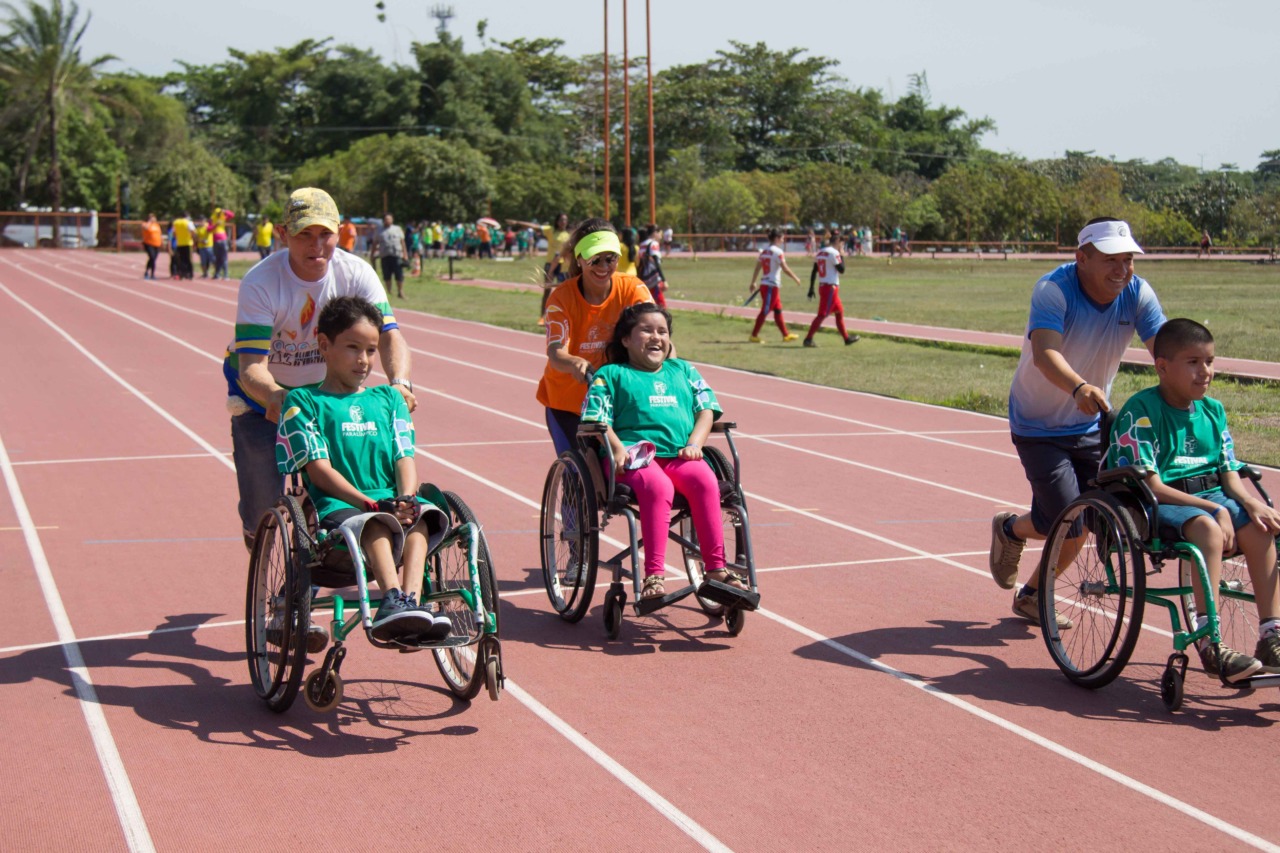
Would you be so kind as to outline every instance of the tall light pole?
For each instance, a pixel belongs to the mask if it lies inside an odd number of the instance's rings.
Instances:
[[[628,10],[627,0],[622,0],[623,18],[624,78],[624,222],[628,228],[631,224],[631,144],[629,74]]]
[[[609,95],[608,10],[608,0],[604,0],[604,37],[603,60],[603,106],[604,118],[603,123],[604,165],[604,180],[603,197],[604,209],[603,216],[606,220],[609,216],[610,204],[610,171],[609,150],[610,128]]]
[[[646,53],[648,110],[647,108],[648,138],[649,194],[649,223],[656,223],[656,196],[654,150],[653,82],[652,77],[652,58],[650,8],[650,0],[645,0],[646,18]]]

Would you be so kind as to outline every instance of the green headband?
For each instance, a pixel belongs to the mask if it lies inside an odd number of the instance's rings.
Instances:
[[[609,230],[602,230],[588,234],[578,241],[574,250],[577,257],[585,260],[603,252],[611,252],[615,254],[620,254],[620,243],[617,234]]]

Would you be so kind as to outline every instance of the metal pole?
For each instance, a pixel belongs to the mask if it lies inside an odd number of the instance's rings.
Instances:
[[[604,180],[603,197],[604,207],[603,218],[609,218],[610,204],[610,165],[609,154],[610,150],[609,75],[608,32],[608,0],[604,0],[604,38],[603,61],[603,106],[604,116],[603,129],[604,161]]]
[[[646,50],[648,113],[647,121],[648,125],[649,205],[649,223],[656,223],[656,196],[654,150],[654,130],[651,33],[650,16],[650,0],[646,0]]]
[[[631,139],[629,81],[630,76],[628,30],[628,7],[627,0],[623,0],[622,6],[623,12],[624,81],[624,222],[626,226],[630,227],[632,214],[631,195]]]

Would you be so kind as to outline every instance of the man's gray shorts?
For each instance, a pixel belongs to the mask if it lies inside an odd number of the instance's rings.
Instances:
[[[1032,489],[1031,519],[1036,532],[1046,536],[1053,522],[1064,508],[1088,488],[1088,483],[1098,475],[1103,449],[1100,431],[1084,435],[1053,437],[1032,437],[1013,434],[1012,439]]]

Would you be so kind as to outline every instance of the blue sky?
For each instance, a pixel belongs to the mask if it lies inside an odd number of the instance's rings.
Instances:
[[[1035,0],[948,3],[914,0],[869,4],[806,4],[806,15],[785,15],[786,4],[744,0],[731,4],[709,0],[651,0],[654,69],[707,60],[731,41],[763,41],[776,50],[798,47],[839,61],[838,71],[850,85],[901,96],[911,73],[926,71],[934,100],[995,120],[998,130],[984,138],[985,147],[1033,158],[1059,156],[1066,150],[1083,150],[1118,159],[1170,157],[1189,165],[1213,170],[1226,162],[1253,169],[1262,150],[1280,148],[1280,3],[1247,1],[1224,4],[1178,0],[1128,0],[1072,6]],[[427,12],[442,0],[385,0],[387,22],[378,23],[374,0],[311,0],[293,4],[221,0],[208,4],[156,4],[155,11],[140,15],[138,0],[82,0],[81,7],[94,15],[86,35],[86,57],[112,52],[122,60],[116,67],[156,74],[177,69],[176,59],[207,65],[227,59],[227,49],[265,50],[315,37],[372,49],[390,61],[410,62],[412,42],[434,40],[435,22]],[[468,49],[477,49],[476,22],[487,18],[489,38],[559,37],[572,57],[601,50],[603,0],[532,3],[527,0],[445,0],[456,11],[450,30],[463,38]],[[644,54],[644,1],[629,2],[631,53]],[[610,0],[610,50],[622,54],[622,0]]]

